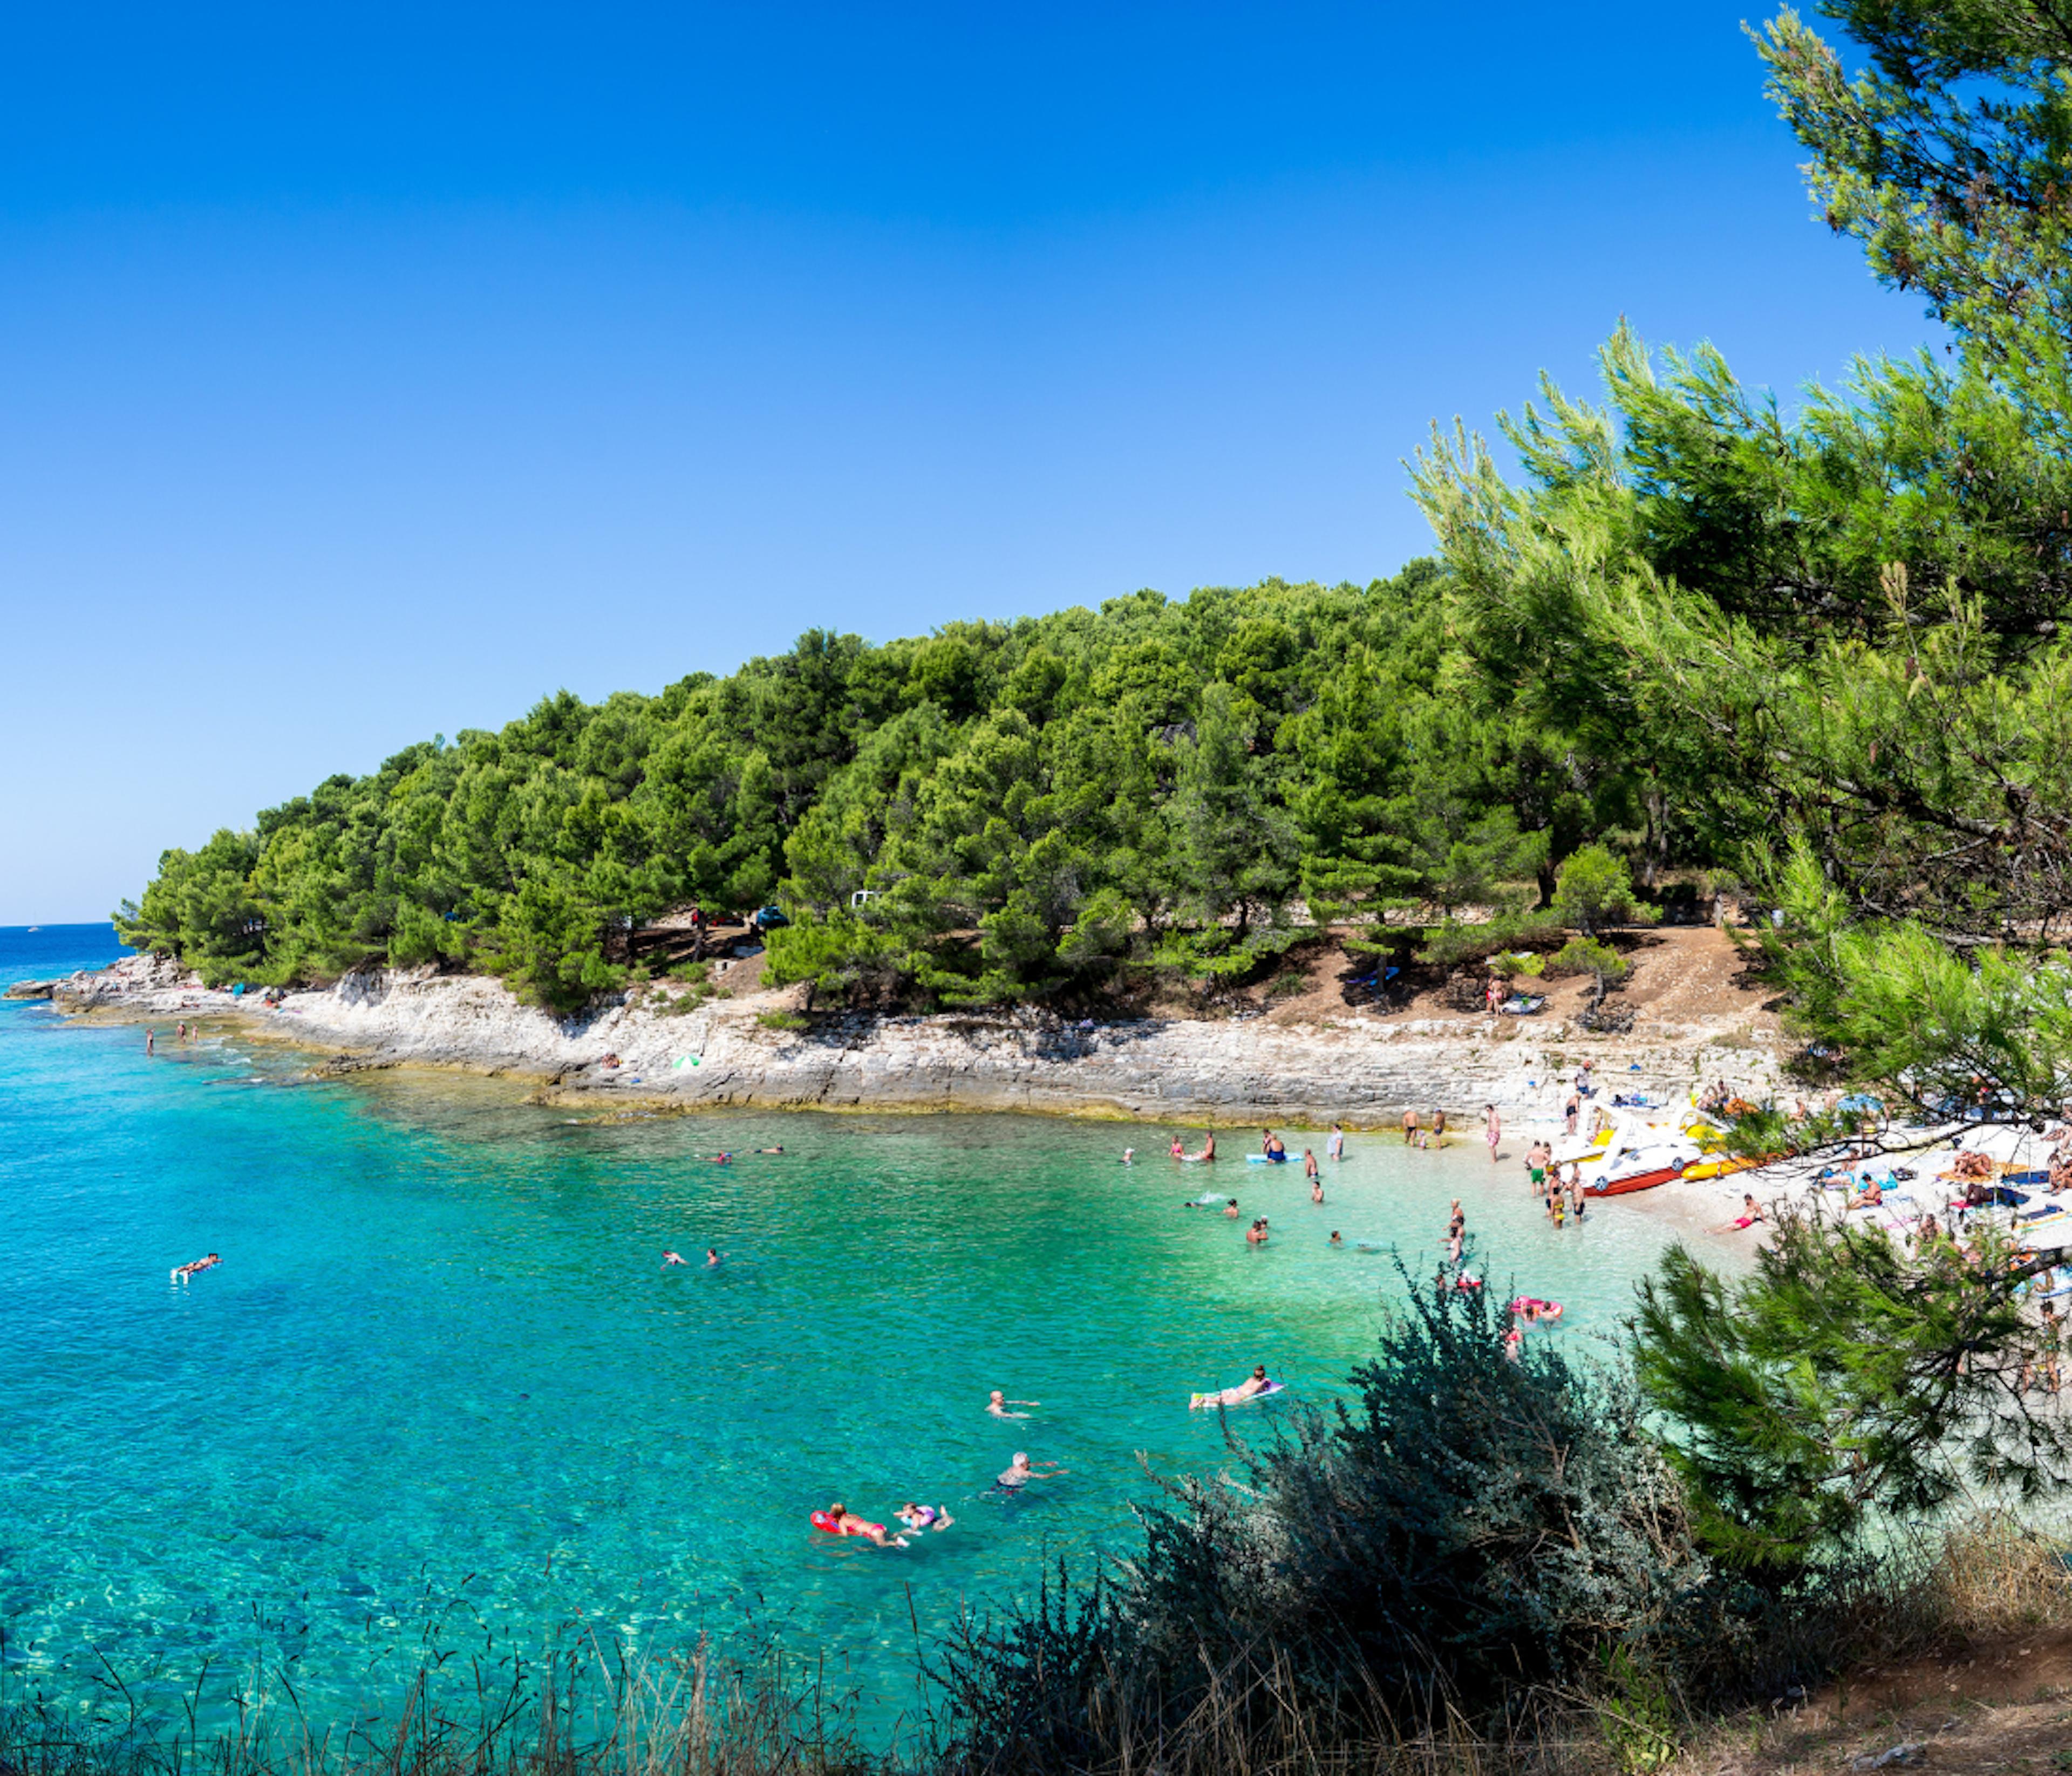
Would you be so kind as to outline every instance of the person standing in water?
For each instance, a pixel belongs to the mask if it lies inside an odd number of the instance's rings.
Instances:
[[[1403,1114],[1402,1123],[1405,1145],[1413,1145],[1416,1144],[1419,1131],[1418,1112],[1413,1108],[1406,1110]]]
[[[1485,1104],[1486,1137],[1492,1165],[1497,1162],[1501,1138],[1501,1122],[1496,1107],[1492,1104]]]
[[[1335,1162],[1343,1160],[1345,1137],[1340,1123],[1334,1122],[1331,1127],[1331,1133],[1327,1141],[1327,1156]]]
[[[1017,1494],[1033,1480],[1059,1477],[1070,1472],[1053,1464],[1041,1470],[1033,1467],[1026,1452],[1015,1452],[1009,1468],[997,1476],[991,1490],[1011,1494]]]
[[[147,1030],[146,1051],[147,1056],[154,1054],[154,1046],[155,1034],[154,1031]]]

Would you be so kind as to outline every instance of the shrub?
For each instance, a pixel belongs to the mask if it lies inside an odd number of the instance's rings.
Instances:
[[[758,1013],[757,1022],[761,1027],[775,1030],[796,1032],[805,1030],[811,1027],[810,1019],[796,1012],[778,1009]]]
[[[1291,969],[1277,976],[1267,989],[1269,997],[1286,997],[1298,996],[1308,989],[1307,976],[1301,970]]]
[[[1548,960],[1541,956],[1524,952],[1511,952],[1490,956],[1487,964],[1490,972],[1507,980],[1521,978],[1532,979],[1542,976]]]
[[[1609,945],[1593,938],[1580,936],[1571,939],[1563,948],[1545,960],[1544,972],[1547,978],[1554,979],[1587,973],[1595,975],[1607,989],[1621,985],[1631,972],[1631,964]]]
[[[1652,922],[1654,915],[1637,900],[1626,864],[1601,844],[1581,847],[1562,865],[1552,901],[1552,910],[1562,922],[1589,934],[1602,926]]]
[[[1480,924],[1446,923],[1428,931],[1424,946],[1415,952],[1418,961],[1441,966],[1482,961],[1501,952],[1549,942],[1561,935],[1562,922],[1550,915],[1527,913],[1497,918]]]

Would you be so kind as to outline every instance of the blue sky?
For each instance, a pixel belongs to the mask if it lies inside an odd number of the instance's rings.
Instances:
[[[1592,350],[1623,314],[1655,342],[1716,342],[1745,377],[1784,388],[1840,374],[1853,351],[1911,348],[1929,326],[1813,220],[1735,5],[1488,3],[1480,7],[540,9],[18,10],[0,81],[0,591],[9,646],[0,713],[0,923],[96,918],[147,879],[158,853],[430,734],[500,723],[561,685],[590,697],[732,666],[820,623],[881,638],[1157,588],[1385,574],[1428,546],[1400,465],[1436,418],[1479,424],[1530,394],[1539,370],[1587,386]]]

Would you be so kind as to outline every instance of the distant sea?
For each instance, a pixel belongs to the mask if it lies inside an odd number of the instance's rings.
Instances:
[[[135,1027],[67,1025],[44,1003],[0,1004],[0,1194],[9,1275],[0,1303],[0,1597],[6,1696],[118,1706],[109,1668],[162,1725],[200,1687],[204,1728],[232,1720],[235,1696],[294,1693],[318,1723],[395,1704],[427,1647],[457,1651],[449,1675],[581,1634],[635,1652],[775,1630],[884,1718],[911,1704],[913,1661],[962,1608],[1029,1591],[1053,1560],[1134,1541],[1130,1503],[1153,1494],[1137,1452],[1161,1471],[1215,1471],[1229,1461],[1217,1421],[1187,1400],[1266,1365],[1289,1389],[1243,1420],[1262,1435],[1288,1410],[1341,1399],[1400,1281],[1384,1247],[1427,1276],[1459,1196],[1493,1287],[1567,1301],[1562,1340],[1608,1331],[1670,1234],[1663,1219],[1614,1203],[1558,1231],[1533,1209],[1516,1161],[1492,1168],[1479,1141],[1442,1153],[1357,1136],[1314,1207],[1298,1161],[1317,1131],[1288,1130],[1297,1165],[1243,1164],[1256,1133],[1224,1131],[1225,1163],[1182,1167],[1166,1157],[1174,1128],[997,1116],[712,1114],[650,1120],[528,1104],[512,1082],[392,1073],[313,1080],[303,1057],[224,1029],[186,1043],[161,1019],[153,1057]],[[807,1519],[837,1498],[882,1523],[907,1498],[949,1507],[957,1523],[903,1552],[828,1542]],[[0,931],[0,980],[54,973],[119,954],[106,925]],[[1071,1471],[1012,1500],[985,1493],[1018,1448]],[[1010,1423],[985,1413],[991,1388],[1039,1404]],[[213,1250],[223,1263],[183,1285],[168,1270]],[[1248,1249],[1244,1227],[1270,1215],[1272,1243]],[[1236,1197],[1241,1219],[1183,1201]]]
[[[21,980],[105,965],[131,952],[119,941],[112,923],[36,927],[0,927],[0,987]]]

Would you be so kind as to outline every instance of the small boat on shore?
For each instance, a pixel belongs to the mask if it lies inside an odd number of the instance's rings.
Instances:
[[[1686,1168],[1700,1156],[1695,1142],[1677,1141],[1622,1150],[1608,1160],[1602,1170],[1584,1183],[1583,1194],[1589,1198],[1605,1198],[1630,1194],[1659,1186],[1683,1177]]]

